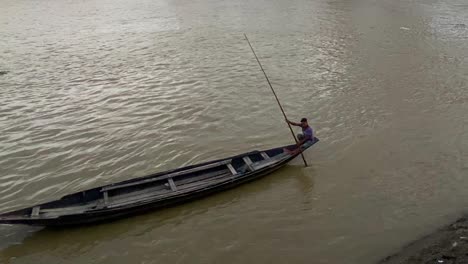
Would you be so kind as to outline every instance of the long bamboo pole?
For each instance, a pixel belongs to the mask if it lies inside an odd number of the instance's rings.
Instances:
[[[276,93],[272,86],[270,81],[259,60],[249,40],[246,35],[247,34],[244,34],[245,38],[249,45],[261,69],[268,83],[280,109],[283,115],[291,133],[297,145],[298,142],[296,137],[295,136],[291,126],[286,120],[287,120],[287,117],[282,106]],[[308,165],[302,152],[301,151],[301,155],[304,163],[307,168]]]

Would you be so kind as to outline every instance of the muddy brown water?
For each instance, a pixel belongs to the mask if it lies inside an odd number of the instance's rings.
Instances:
[[[42,1],[0,0],[0,71],[9,73],[0,76],[0,212],[7,211],[58,198],[69,193],[154,172],[257,149],[274,147],[292,142],[277,106],[243,36],[248,35],[291,119],[307,116],[321,141],[305,153],[311,168],[303,169],[300,159],[262,180],[192,203],[108,224],[69,230],[54,230],[17,226],[0,226],[0,263],[373,263],[395,252],[405,244],[455,219],[468,208],[468,7],[465,0],[442,1],[438,0],[391,1],[353,0],[234,0],[205,1],[157,0]]]

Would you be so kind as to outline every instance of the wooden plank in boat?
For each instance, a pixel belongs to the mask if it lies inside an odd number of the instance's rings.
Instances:
[[[109,201],[108,197],[108,193],[109,192],[105,191],[103,193],[104,204],[107,205]]]
[[[252,166],[252,162],[250,158],[247,156],[245,157],[243,157],[243,159],[247,166],[252,172],[254,169]]]
[[[196,181],[188,181],[189,179],[184,180],[177,183],[177,190],[173,192],[168,190],[163,193],[154,192],[154,188],[147,188],[149,189],[129,193],[121,195],[113,196],[112,201],[108,200],[107,204],[102,204],[94,209],[102,210],[104,207],[111,208],[131,204],[164,197],[165,196],[173,195],[187,192],[196,188],[200,188],[200,185],[209,185],[214,183],[221,182],[227,179],[231,178],[232,174],[226,169],[221,172],[215,171],[217,172],[212,172],[198,176]],[[92,203],[88,205],[69,207],[41,209],[40,212],[45,214],[45,216],[57,216],[81,213],[89,210],[93,207]]]
[[[31,214],[31,217],[38,217],[39,215],[40,210],[40,206],[37,206],[33,207]]]
[[[172,178],[168,178],[168,180],[170,187],[172,191],[177,191],[177,188],[175,184],[173,179]]]
[[[44,213],[55,213],[66,212],[83,211],[93,206],[95,204],[93,203],[91,204],[90,204],[78,206],[65,207],[53,208],[42,209],[40,210],[41,214]]]
[[[229,169],[232,174],[233,175],[237,175],[238,173],[232,165],[233,164],[227,164],[228,169]]]
[[[195,177],[188,177],[184,179],[182,179],[176,180],[177,186],[180,186],[194,182],[208,180],[211,178],[212,178],[223,175],[229,175],[230,173],[230,171],[226,168],[227,169],[212,171],[214,172],[204,173]]]
[[[231,176],[230,172],[229,174],[220,175],[212,178],[208,180],[193,182],[179,187],[177,191],[161,194],[155,195],[151,193],[145,193],[123,199],[120,199],[116,196],[113,203],[106,207],[109,208],[113,208],[128,205],[135,203],[140,203],[154,200],[159,198],[160,199],[171,196],[186,193],[202,188],[201,185],[205,185],[207,186],[218,183],[223,182],[227,180],[231,180],[233,178],[226,176]]]
[[[260,162],[252,164],[252,167],[256,170],[272,165],[277,163],[277,161],[271,160],[270,161]]]
[[[266,160],[269,160],[270,158],[267,153],[263,152],[261,152],[261,156]]]
[[[112,197],[113,202],[118,200],[121,201],[127,200],[131,200],[135,197],[141,197],[151,195],[149,196],[162,195],[172,195],[175,193],[167,189],[168,185],[170,187],[168,183],[161,182],[161,185],[152,186],[147,188],[142,189],[133,191],[128,193],[119,194]],[[185,178],[187,179],[177,180],[175,182],[178,190],[184,189],[186,185],[187,186],[191,186],[189,184],[196,182],[206,182],[212,179],[219,178],[231,178],[232,175],[227,168],[219,171],[215,171],[199,175],[200,176]],[[160,189],[162,185],[166,185],[164,189]]]
[[[185,175],[190,173],[199,171],[216,167],[228,164],[232,163],[231,162],[231,160],[225,160],[218,162],[209,164],[202,166],[197,167],[168,174],[157,177],[129,183],[125,184],[116,185],[112,185],[101,188],[101,192],[123,188],[133,186],[139,185],[166,179],[182,175]]]

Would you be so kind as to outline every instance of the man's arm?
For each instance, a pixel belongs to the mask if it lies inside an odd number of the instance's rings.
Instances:
[[[295,126],[299,126],[302,124],[290,121],[287,119],[286,120],[287,123],[292,125]]]

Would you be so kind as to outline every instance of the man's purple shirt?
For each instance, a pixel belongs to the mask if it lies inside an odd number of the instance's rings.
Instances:
[[[304,129],[303,127],[303,133],[304,137],[308,140],[313,140],[313,131],[311,127],[309,125],[308,127]]]

